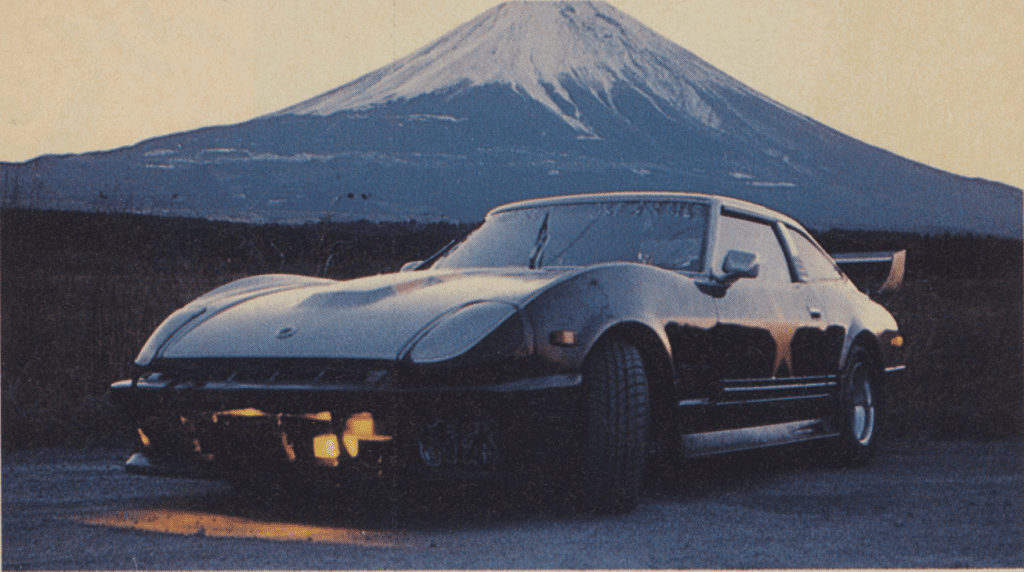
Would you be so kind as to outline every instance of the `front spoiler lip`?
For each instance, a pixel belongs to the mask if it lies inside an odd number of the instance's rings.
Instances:
[[[206,465],[190,462],[178,464],[172,463],[162,463],[155,460],[144,452],[136,452],[131,455],[124,465],[125,471],[129,474],[138,476],[219,481],[229,480],[240,476],[241,472],[221,465]],[[274,469],[279,476],[299,477],[303,475],[310,476],[317,474],[331,474],[331,469],[327,467],[307,466],[300,467],[280,466]],[[361,478],[361,473],[357,467],[353,467],[344,474],[350,479]]]
[[[126,472],[133,475],[176,478],[186,478],[204,480],[219,480],[225,478],[225,473],[210,467],[169,465],[157,463],[150,459],[146,454],[138,452],[131,455],[125,464]]]

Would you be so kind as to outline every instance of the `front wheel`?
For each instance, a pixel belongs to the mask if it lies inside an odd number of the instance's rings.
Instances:
[[[848,466],[859,466],[868,462],[873,455],[877,441],[879,409],[878,404],[878,371],[870,353],[861,346],[852,348],[840,380],[840,392],[835,420],[835,424],[840,434],[835,450],[836,459],[840,464]]]
[[[585,361],[583,375],[585,430],[578,473],[586,507],[603,512],[630,511],[638,505],[642,490],[646,460],[647,438],[650,412],[647,377],[639,351],[632,345],[616,339],[600,341]]]

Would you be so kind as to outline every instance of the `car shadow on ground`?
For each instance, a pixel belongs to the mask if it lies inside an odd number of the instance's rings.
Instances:
[[[242,518],[260,522],[399,532],[422,532],[580,519],[629,517],[588,512],[566,483],[557,479],[482,480],[445,483],[405,483],[395,480],[370,483],[315,483],[298,481],[250,483],[244,486],[214,486],[191,495],[164,496],[134,506],[138,509],[199,512],[215,516]],[[639,510],[647,503],[685,503],[704,500],[734,491],[760,487],[776,477],[830,468],[825,457],[807,445],[739,453],[653,465]]]

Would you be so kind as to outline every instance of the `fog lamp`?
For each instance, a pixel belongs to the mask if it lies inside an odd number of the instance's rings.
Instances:
[[[316,436],[313,440],[313,444],[314,454],[319,464],[323,464],[329,466],[338,466],[339,448],[337,436],[329,433]]]
[[[377,435],[375,432],[375,424],[372,415],[368,412],[362,412],[353,415],[346,421],[346,429],[342,436],[342,440],[345,448],[350,457],[354,458],[359,454],[359,441],[375,441],[379,442],[392,440],[392,436]]]
[[[215,424],[219,421],[219,417],[223,416],[232,417],[244,417],[248,418],[263,417],[269,416],[268,414],[260,410],[253,408],[247,408],[241,409],[228,410],[214,413],[212,416],[212,420]]]

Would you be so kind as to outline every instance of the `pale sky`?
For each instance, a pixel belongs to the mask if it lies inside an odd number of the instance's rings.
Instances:
[[[236,123],[292,105],[339,86],[415,50],[499,3],[495,0],[176,0],[128,2],[123,0],[38,1],[0,0],[0,161],[24,161],[42,154],[104,150],[199,127]],[[863,141],[941,169],[1024,187],[1024,1],[1014,0],[610,0],[613,5],[742,82],[797,111]]]

